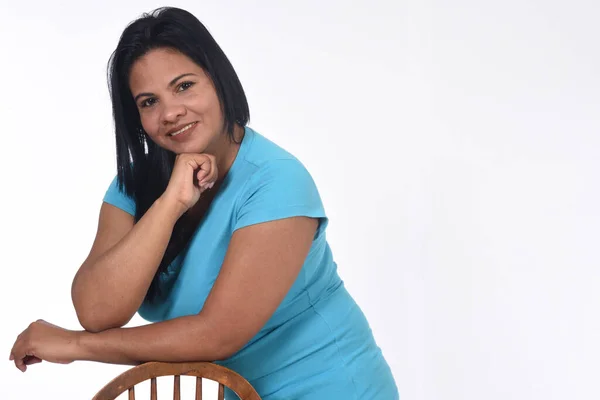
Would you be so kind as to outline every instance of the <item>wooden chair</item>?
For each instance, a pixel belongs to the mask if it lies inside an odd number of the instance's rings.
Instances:
[[[118,376],[110,382],[96,394],[93,400],[113,400],[128,390],[129,400],[135,400],[135,385],[150,379],[150,394],[151,400],[157,400],[157,377],[168,376],[174,376],[174,391],[173,400],[181,400],[180,376],[196,376],[196,387],[195,400],[202,400],[202,377],[219,383],[218,392],[218,400],[224,400],[224,386],[234,391],[242,400],[261,400],[258,394],[248,381],[234,371],[216,364],[207,362],[179,363],[148,362],[132,368]]]

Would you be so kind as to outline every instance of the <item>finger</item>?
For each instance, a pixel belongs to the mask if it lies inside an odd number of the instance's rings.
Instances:
[[[198,165],[199,170],[197,174],[202,174],[202,178],[199,178],[199,184],[202,185],[207,182],[213,168],[214,163],[211,157],[204,155],[196,155],[195,161]]]
[[[19,339],[20,338],[18,338],[13,345],[13,346],[10,353],[9,360],[10,361],[11,361],[15,360],[16,356],[16,352],[18,347]]]
[[[203,184],[205,179],[208,174],[208,171],[200,169],[196,174],[197,180],[199,186]]]
[[[210,175],[207,181],[213,183],[213,184],[217,181],[218,175],[218,167],[216,161],[216,159],[214,157],[210,156],[211,158],[211,166]]]
[[[27,367],[21,358],[16,358],[14,362],[16,367],[23,372],[25,372],[27,368]]]
[[[24,359],[26,359],[29,354],[24,350],[25,344],[22,339],[17,339],[11,351],[11,357],[16,367],[23,372],[25,372],[27,368],[26,363],[25,365]]]
[[[35,356],[26,356],[23,360],[24,364],[26,365],[30,365],[39,363],[43,362],[41,361],[43,360]]]
[[[216,164],[214,161],[211,165],[211,169],[202,180],[199,184],[202,189],[209,189],[213,187],[216,181],[218,176]]]
[[[20,350],[19,341],[18,339],[13,348],[11,351],[11,361],[14,361],[15,366],[20,370],[24,372],[23,368],[24,366],[22,359],[26,355],[21,355],[22,352]]]

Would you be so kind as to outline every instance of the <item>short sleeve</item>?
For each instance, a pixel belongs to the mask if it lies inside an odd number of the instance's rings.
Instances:
[[[108,188],[103,199],[103,201],[117,207],[134,216],[136,211],[136,207],[134,199],[130,197],[121,191],[118,185],[117,178],[116,175]]]
[[[327,218],[324,209],[316,184],[306,168],[296,159],[273,160],[259,168],[248,181],[239,201],[233,230],[255,224],[297,216],[303,216],[321,219],[319,231],[324,229],[327,222]]]

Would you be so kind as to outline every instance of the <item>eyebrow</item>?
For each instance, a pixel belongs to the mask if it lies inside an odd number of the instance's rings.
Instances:
[[[180,75],[175,78],[169,82],[168,87],[172,87],[179,80],[184,77],[192,75],[196,75],[193,73],[186,73],[181,75]],[[149,97],[155,95],[152,93],[145,92],[139,94],[135,96],[134,101],[134,102],[138,103],[137,102],[140,97]]]

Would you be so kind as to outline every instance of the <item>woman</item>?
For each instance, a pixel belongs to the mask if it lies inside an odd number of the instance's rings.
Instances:
[[[20,370],[42,360],[61,363],[83,360],[132,365],[148,361],[213,361],[239,372],[254,386],[263,399],[398,399],[398,392],[390,370],[361,311],[343,286],[325,236],[328,221],[317,189],[308,171],[296,158],[247,126],[249,111],[244,91],[230,62],[204,26],[190,13],[176,8],[163,8],[140,18],[126,28],[110,61],[110,86],[116,130],[118,173],[108,189],[101,207],[97,234],[90,252],[74,278],[72,292],[74,306],[84,331],[65,330],[41,320],[30,325],[18,338],[9,356]],[[141,327],[123,328],[136,312],[152,323]]]

